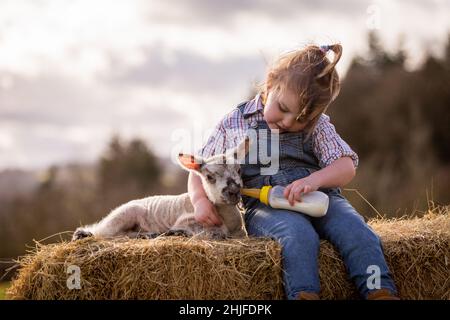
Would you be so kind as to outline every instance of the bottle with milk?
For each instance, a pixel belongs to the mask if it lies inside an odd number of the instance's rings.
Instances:
[[[315,217],[321,217],[325,215],[328,209],[329,201],[328,195],[320,191],[315,191],[304,194],[301,197],[301,201],[295,201],[293,206],[290,205],[288,200],[284,196],[285,187],[281,186],[264,186],[260,189],[251,189],[245,188],[241,189],[241,194],[258,199],[263,203],[274,208],[285,209],[296,211]]]

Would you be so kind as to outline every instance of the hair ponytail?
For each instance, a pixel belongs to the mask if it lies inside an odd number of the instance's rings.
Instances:
[[[333,51],[334,55],[334,57],[333,61],[332,61],[326,65],[324,69],[316,76],[316,79],[319,79],[333,72],[337,63],[338,63],[342,55],[342,46],[339,44],[333,44],[335,45],[321,46],[320,49],[324,54],[324,59],[326,59],[326,54],[329,50]]]

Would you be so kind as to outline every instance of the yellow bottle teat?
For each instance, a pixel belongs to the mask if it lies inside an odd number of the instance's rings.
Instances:
[[[269,205],[269,193],[272,186],[264,186],[260,189],[241,188],[241,194],[247,196],[258,199],[263,203],[267,205]]]

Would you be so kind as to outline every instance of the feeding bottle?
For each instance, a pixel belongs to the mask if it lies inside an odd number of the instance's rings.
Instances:
[[[245,188],[241,189],[241,194],[247,196],[259,199],[261,202],[274,208],[293,210],[315,217],[321,217],[325,215],[328,209],[329,201],[328,195],[320,191],[315,191],[301,195],[301,201],[295,201],[294,205],[290,205],[288,200],[284,196],[285,187],[277,185],[279,186],[264,186],[260,189],[251,189]]]

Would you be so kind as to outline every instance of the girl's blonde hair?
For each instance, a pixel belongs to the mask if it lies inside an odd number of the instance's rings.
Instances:
[[[338,74],[335,67],[342,55],[342,46],[339,44],[325,46],[309,45],[302,49],[286,53],[281,56],[269,70],[265,81],[262,85],[261,95],[263,103],[265,104],[269,90],[279,93],[285,90],[289,90],[298,94],[299,109],[299,113],[296,120],[307,124],[304,129],[309,135],[319,119],[321,114],[325,112],[332,101],[338,96],[340,89],[340,82]],[[333,51],[334,57],[331,62],[327,57],[327,53],[329,50]]]

